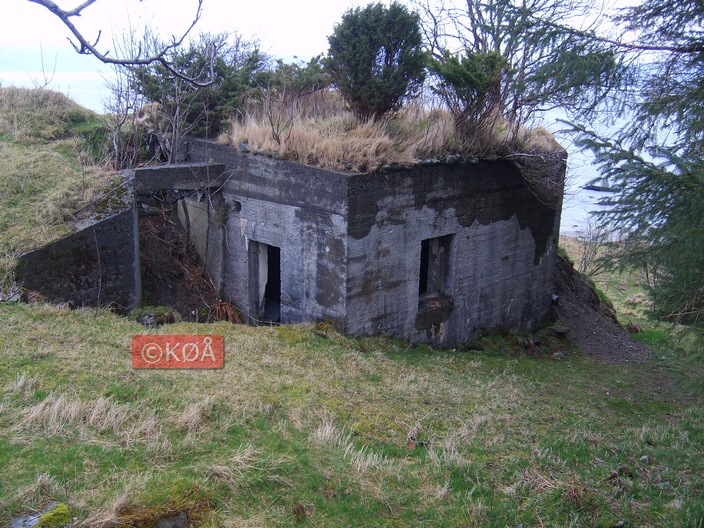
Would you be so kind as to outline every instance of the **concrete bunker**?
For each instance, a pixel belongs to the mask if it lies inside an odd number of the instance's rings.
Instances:
[[[532,330],[551,320],[565,163],[564,152],[546,157],[546,168],[552,188],[549,198],[541,193],[540,165],[533,164],[528,172],[512,160],[474,160],[465,163],[423,164],[410,169],[396,168],[365,174],[336,172],[242,152],[230,147],[193,139],[188,146],[192,163],[134,169],[131,182],[137,195],[176,190],[181,199],[177,213],[207,270],[221,298],[234,304],[248,324],[328,321],[353,337],[382,334],[445,348],[470,341],[490,329],[501,328],[510,331]],[[108,302],[128,311],[140,302],[140,283],[135,200],[133,196],[120,214],[68,239],[71,248],[56,245],[23,259],[24,275],[33,288],[52,294],[48,298],[70,300],[76,305]],[[43,277],[42,258],[57,259],[56,248],[69,257],[91,251],[90,268],[60,264],[59,268],[72,270],[69,279],[51,276],[43,283],[30,280]],[[111,223],[119,220],[121,236]]]
[[[190,159],[218,163],[224,167],[222,182],[207,205],[207,228],[191,226],[193,237],[202,239],[197,245],[222,297],[236,304],[249,323],[329,321],[350,335],[384,334],[444,348],[473,339],[487,330],[499,327],[512,331],[535,329],[549,321],[555,287],[555,267],[565,160],[564,152],[552,160],[552,173],[558,166],[557,191],[560,199],[545,200],[516,163],[508,160],[478,160],[474,162],[392,169],[370,174],[341,173],[255,155],[203,140],[189,141]],[[203,206],[188,198],[186,207],[194,210]]]

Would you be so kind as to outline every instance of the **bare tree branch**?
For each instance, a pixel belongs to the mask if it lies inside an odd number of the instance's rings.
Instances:
[[[196,86],[205,87],[213,83],[213,66],[211,62],[209,78],[205,81],[190,77],[177,70],[167,59],[168,53],[172,50],[182,45],[188,35],[201,17],[203,0],[197,0],[197,8],[195,16],[190,25],[180,37],[173,36],[171,42],[152,54],[142,56],[142,50],[141,45],[135,56],[119,58],[109,56],[109,51],[104,52],[98,51],[97,46],[101,36],[101,31],[92,44],[73,23],[72,18],[81,16],[84,9],[97,2],[99,0],[87,0],[73,9],[65,10],[60,7],[52,0],[28,0],[28,1],[42,6],[55,15],[71,32],[77,41],[78,45],[69,39],[77,53],[84,55],[92,55],[105,64],[111,64],[125,66],[143,66],[158,62],[173,75]]]

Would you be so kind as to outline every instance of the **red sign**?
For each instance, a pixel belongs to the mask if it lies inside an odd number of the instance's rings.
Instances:
[[[132,368],[152,368],[163,369],[167,368],[186,369],[218,369],[224,366],[224,343],[223,336],[215,335],[134,335],[132,339]]]

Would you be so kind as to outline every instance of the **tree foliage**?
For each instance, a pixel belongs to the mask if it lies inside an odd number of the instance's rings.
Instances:
[[[439,0],[416,0],[415,4],[422,13],[425,39],[433,57],[431,69],[437,74],[439,93],[458,116],[470,120],[470,125],[485,123],[487,115],[501,116],[516,128],[530,121],[536,113],[558,107],[574,114],[586,114],[591,112],[623,75],[623,68],[616,55],[601,43],[564,30],[564,26],[587,14],[591,3],[581,0],[468,0],[458,5]],[[465,71],[457,78],[459,65]],[[456,109],[452,99],[463,104]],[[477,85],[478,76],[485,76]],[[478,90],[483,84],[486,91]]]
[[[431,71],[437,75],[439,79],[436,90],[444,99],[453,113],[462,121],[469,119],[473,121],[481,122],[483,116],[491,113],[501,105],[501,86],[507,65],[502,55],[496,51],[484,53],[469,52],[462,56],[454,55],[443,49],[441,60],[433,60],[430,64]]]
[[[367,5],[364,9],[358,8],[347,11],[328,39],[329,45],[328,57],[325,63],[327,72],[353,111],[363,119],[381,116],[399,107],[404,98],[414,95],[420,88],[424,79],[425,61],[418,16],[394,1],[388,8],[380,3]]]
[[[246,99],[256,90],[268,68],[269,58],[260,52],[257,41],[246,40],[237,35],[204,33],[186,45],[171,52],[168,58],[171,65],[195,80],[209,80],[207,84],[195,84],[175,76],[160,63],[136,67],[136,88],[147,100],[162,105],[165,114],[175,119],[178,114],[181,127],[194,134],[215,136],[221,131],[223,124],[241,110]],[[160,48],[158,42],[151,47]]]
[[[616,195],[604,201],[611,207],[601,214],[601,221],[621,231],[623,238],[623,252],[617,256],[622,262],[648,269],[657,279],[651,283],[656,316],[673,321],[687,323],[704,330],[704,162],[701,157],[704,144],[704,6],[699,0],[645,0],[638,6],[621,10],[615,20],[632,39],[601,38],[600,43],[622,57],[630,68],[629,82],[618,85],[614,95],[630,119],[611,138],[605,138],[585,125],[574,127],[581,134],[580,145],[593,151],[601,171],[600,179],[617,190]]]
[[[499,52],[494,51],[485,53],[469,52],[465,55],[454,55],[443,49],[440,59],[434,59],[429,62],[429,70],[435,74],[438,80],[434,90],[446,104],[454,117],[456,126],[467,142],[477,149],[486,141],[483,132],[491,129],[493,123],[501,113],[502,103],[502,84],[507,68],[507,62]]]

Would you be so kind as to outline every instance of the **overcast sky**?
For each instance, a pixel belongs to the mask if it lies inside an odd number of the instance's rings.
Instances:
[[[0,85],[41,86],[50,80],[49,88],[62,91],[81,104],[99,112],[103,110],[102,100],[108,96],[104,77],[111,75],[112,70],[91,56],[78,56],[67,39],[70,33],[60,20],[43,7],[26,0],[2,0],[4,9],[0,24]],[[328,50],[327,37],[348,9],[368,4],[374,0],[256,0],[243,1],[222,0],[203,0],[203,15],[191,34],[206,33],[237,32],[245,37],[258,37],[263,50],[276,57],[289,61],[296,57],[307,60]],[[164,39],[183,33],[195,16],[197,0],[98,0],[83,11],[82,16],[73,18],[74,24],[91,40],[102,31],[99,47],[101,51],[111,50],[114,38],[121,39],[132,27],[137,35],[147,25]],[[85,0],[55,0],[63,9],[73,9]],[[618,6],[630,4],[636,0],[595,0],[595,5],[602,2]],[[407,5],[410,0],[399,0]]]
[[[51,78],[50,88],[63,91],[82,104],[97,111],[102,111],[102,98],[106,97],[103,77],[110,74],[111,70],[92,57],[77,55],[67,40],[70,33],[56,17],[43,7],[25,0],[4,0],[3,16],[0,22],[0,82],[3,86],[12,85],[31,86],[44,84],[45,78]],[[263,50],[278,58],[292,61],[295,56],[306,60],[327,50],[327,37],[347,9],[368,4],[369,0],[259,0],[244,2],[228,0],[204,0],[202,17],[194,31],[215,33],[236,31],[244,36],[259,38]],[[113,36],[121,37],[132,27],[140,34],[139,28],[147,24],[165,38],[183,33],[193,19],[197,2],[193,0],[99,0],[84,10],[82,17],[72,19],[88,38],[96,38],[101,29],[100,49],[104,51],[111,48]],[[57,0],[62,9],[76,8],[83,0]]]

